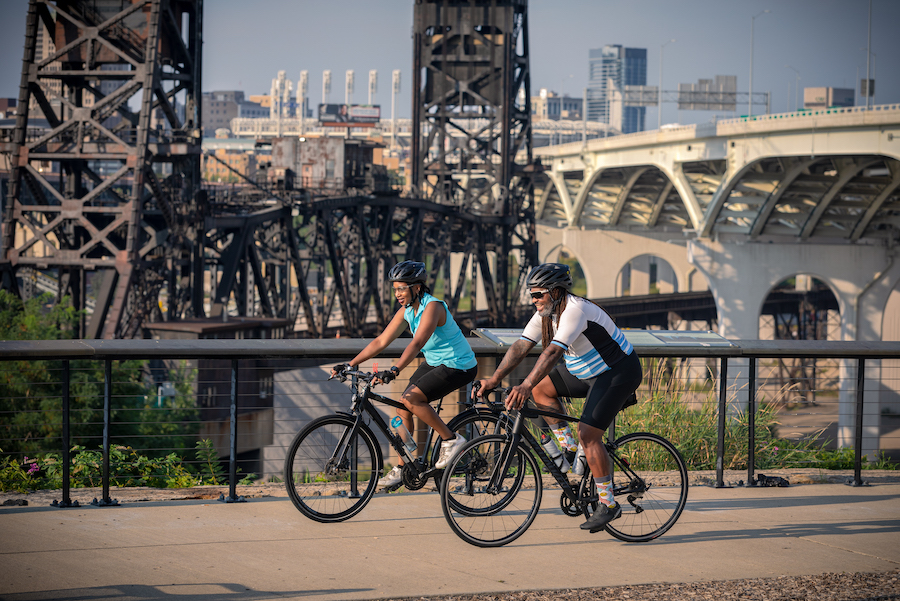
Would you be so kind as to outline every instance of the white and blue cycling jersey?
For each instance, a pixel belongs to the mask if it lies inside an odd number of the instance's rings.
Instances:
[[[588,300],[569,294],[566,306],[557,324],[555,315],[552,319],[553,335],[551,343],[563,348],[566,368],[573,375],[580,379],[589,379],[595,377],[608,370],[626,356],[632,354],[633,348],[609,315],[601,308]],[[542,336],[542,318],[536,311],[523,331],[522,338],[536,344],[540,344]]]

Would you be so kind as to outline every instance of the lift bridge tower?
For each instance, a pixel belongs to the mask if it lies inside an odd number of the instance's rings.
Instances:
[[[482,279],[490,323],[497,325],[512,325],[521,309],[520,296],[526,270],[536,262],[533,179],[537,170],[532,154],[527,0],[416,0],[414,13],[413,134],[411,145],[411,181],[418,195],[433,202],[452,206],[478,217],[460,240],[476,259],[472,270]]]
[[[0,265],[3,286],[27,297],[44,288],[69,297],[76,308],[93,311],[77,335],[89,338],[131,338],[138,333],[142,322],[159,309],[160,295],[165,295],[170,316],[199,316],[203,310],[203,226],[204,200],[200,191],[200,131],[202,0],[30,0],[14,138],[10,146],[13,169],[3,223]],[[38,119],[46,119],[46,130],[30,126]]]

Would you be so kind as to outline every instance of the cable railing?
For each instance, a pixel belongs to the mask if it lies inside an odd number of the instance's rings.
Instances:
[[[35,455],[52,453],[59,476],[63,507],[71,505],[72,486],[102,486],[101,504],[114,504],[109,487],[139,481],[165,487],[192,481],[210,455],[187,459],[201,440],[221,464],[220,484],[228,483],[227,501],[238,501],[236,485],[249,479],[275,481],[280,478],[285,451],[295,433],[311,420],[349,407],[350,389],[329,377],[331,366],[356,355],[368,341],[360,339],[299,340],[85,340],[0,342],[0,460],[32,468]],[[713,471],[717,487],[725,487],[725,473],[746,470],[746,485],[755,485],[757,471],[796,468],[827,472],[839,461],[853,472],[849,484],[863,486],[863,464],[900,449],[900,342],[724,341],[718,344],[681,344],[692,333],[626,330],[644,364],[644,381],[638,393],[639,405],[620,413],[613,427],[619,434],[635,430],[654,430],[675,442],[693,469]],[[491,339],[471,338],[482,377],[490,374],[508,347]],[[401,353],[407,342],[399,339],[363,369],[385,368]],[[465,389],[444,400],[441,416],[448,422],[469,392]],[[399,379],[379,392],[398,398],[414,368],[410,366]],[[536,352],[509,376],[509,384],[521,382],[534,362]],[[147,458],[150,474],[142,480],[133,474]],[[392,451],[381,441],[385,463],[394,461]],[[577,399],[570,411],[581,411]]]

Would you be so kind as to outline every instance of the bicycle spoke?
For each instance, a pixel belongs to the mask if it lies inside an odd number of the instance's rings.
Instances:
[[[540,505],[542,488],[538,466],[532,455],[521,446],[513,456],[508,468],[501,476],[498,472],[502,451],[508,440],[503,436],[486,436],[467,443],[445,471],[442,489],[442,507],[449,524],[456,534],[471,544],[484,547],[505,545],[522,535],[534,520]]]
[[[290,446],[285,465],[285,484],[293,503],[306,516],[318,521],[339,521],[350,518],[363,508],[373,494],[378,477],[377,469],[378,461],[371,435],[367,431],[359,430],[352,440],[347,440],[349,430],[354,423],[351,419],[341,416],[330,416],[313,421],[300,432]]]
[[[658,537],[672,527],[682,512],[687,499],[688,489],[687,470],[682,458],[673,445],[658,435],[644,433],[633,433],[616,440],[616,458],[613,479],[615,500],[622,506],[622,516],[609,524],[606,530],[615,537],[630,542],[645,542]]]

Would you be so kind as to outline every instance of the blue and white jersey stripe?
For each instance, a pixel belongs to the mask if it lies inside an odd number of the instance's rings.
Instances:
[[[633,347],[622,332],[603,309],[587,300],[570,295],[558,324],[553,322],[554,335],[551,343],[565,349],[564,358],[567,370],[580,379],[590,379],[608,370],[620,360],[633,352]],[[541,317],[536,312],[523,331],[522,337],[528,340],[541,341]]]

